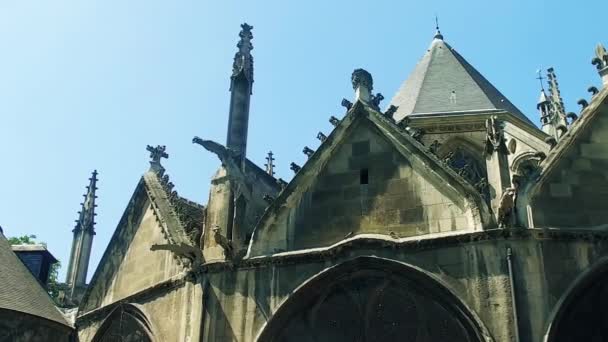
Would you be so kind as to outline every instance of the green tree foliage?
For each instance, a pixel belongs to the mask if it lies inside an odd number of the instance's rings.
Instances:
[[[49,276],[47,286],[47,291],[53,300],[56,302],[59,294],[58,274],[61,264],[59,261],[51,265],[49,272]],[[46,246],[46,243],[40,242],[35,241],[37,235],[25,235],[18,237],[12,237],[8,238],[8,242],[12,245],[33,244],[41,244]]]

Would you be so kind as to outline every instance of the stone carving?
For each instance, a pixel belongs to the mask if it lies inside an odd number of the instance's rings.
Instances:
[[[293,162],[290,164],[290,168],[294,173],[298,173],[301,169],[301,167],[297,164]]]
[[[216,225],[212,228],[214,241],[220,246],[223,248],[225,257],[227,259],[232,259],[234,250],[233,248],[232,241],[228,239],[220,233],[220,227]]]
[[[150,163],[151,169],[155,171],[160,174],[164,173],[164,169],[161,164],[161,157],[166,159],[170,156],[166,152],[166,145],[158,145],[154,147],[150,145],[147,145],[146,149],[150,154],[150,159],[151,159]]]
[[[587,100],[583,99],[579,99],[576,103],[582,107],[581,109],[583,110],[589,106],[587,105],[589,105]]]
[[[566,117],[571,120],[571,124],[575,122],[578,118],[578,115],[573,112],[568,112],[568,115],[567,113]]]
[[[410,135],[413,138],[420,143],[425,131],[419,128],[415,128],[407,126],[406,130]]]
[[[442,160],[443,163],[447,165],[451,165],[453,159],[455,155],[456,154],[452,151],[446,154]]]
[[[269,204],[272,204],[275,199],[275,198],[267,194],[266,193],[263,197],[264,201],[265,201]]]
[[[302,152],[309,158],[313,155],[315,151],[311,149],[307,146],[305,146]]]
[[[353,89],[357,89],[360,86],[367,88],[370,92],[373,90],[373,79],[370,73],[367,71],[363,69],[359,68],[354,70],[351,77],[351,81],[352,83]]]
[[[594,96],[598,94],[599,92],[598,88],[594,86],[590,86],[587,90],[592,96]]]
[[[498,222],[499,228],[504,228],[513,226],[514,214],[516,197],[516,193],[515,188],[507,188],[503,193],[500,200],[498,210]]]
[[[204,263],[204,258],[201,249],[195,246],[192,246],[185,243],[181,243],[179,244],[153,244],[150,248],[151,251],[163,250],[170,251],[176,255],[180,257],[188,259],[192,268],[197,268]]]
[[[392,118],[394,114],[398,109],[398,106],[390,105],[388,109],[385,111],[384,115],[387,117]]]
[[[382,100],[384,100],[384,96],[380,93],[375,94],[377,95],[372,95],[371,98],[371,104],[375,109],[379,109],[379,106]]]
[[[344,98],[343,98],[341,102],[341,106],[345,107],[347,110],[347,111],[351,109],[353,105],[350,101]]]
[[[317,139],[321,141],[322,142],[324,142],[327,138],[327,136],[321,132],[318,132],[317,137]]]
[[[508,152],[505,145],[504,138],[502,128],[500,125],[500,121],[495,117],[493,117],[486,120],[486,153],[490,155],[495,152]]]
[[[550,146],[550,149],[554,148],[557,144],[557,140],[553,137],[547,137],[543,140]]]
[[[244,74],[248,81],[253,82],[253,58],[251,55],[251,51],[253,48],[251,41],[253,38],[252,32],[253,26],[251,26],[246,23],[241,25],[242,30],[239,34],[240,40],[237,44],[239,51],[236,53],[234,58],[232,76],[233,78],[237,76],[242,72]]]
[[[439,125],[425,126],[425,132],[430,134],[433,133],[460,132],[483,131],[486,127],[484,123],[467,123],[465,124],[459,124]]]
[[[434,154],[436,154],[438,149],[440,148],[441,144],[438,140],[434,140],[431,144],[428,149],[428,151]]]
[[[483,177],[475,184],[474,185],[475,189],[482,195],[482,197],[486,198],[486,196],[488,188],[488,183],[486,178],[484,177]]]
[[[607,67],[608,65],[608,53],[605,48],[602,44],[598,44],[595,51],[596,55],[597,56],[592,59],[592,64],[596,66],[597,70],[601,70]]]
[[[331,116],[329,120],[330,123],[335,127],[339,126],[340,120],[334,116]]]

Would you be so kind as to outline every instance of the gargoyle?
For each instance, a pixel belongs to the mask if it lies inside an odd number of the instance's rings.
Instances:
[[[493,117],[486,120],[486,152],[489,156],[495,151],[507,152],[506,147],[504,144],[504,138],[502,129],[500,126],[500,122],[494,117]]]
[[[232,241],[228,239],[224,236],[221,234],[219,226],[214,226],[216,227],[212,228],[214,241],[224,249],[224,252],[226,259],[232,259],[234,250],[233,248]]]
[[[194,137],[192,142],[202,146],[207,150],[217,155],[223,165],[226,169],[229,178],[235,181],[235,189],[239,190],[251,204],[253,201],[251,194],[244,185],[247,184],[246,177],[243,173],[241,168],[237,161],[238,155],[232,150],[223,146],[220,144],[210,140],[204,140],[198,137]]]
[[[504,228],[512,226],[513,221],[514,217],[514,210],[515,206],[516,194],[515,188],[507,188],[503,193],[500,200],[498,210],[498,224],[499,228]]]
[[[176,255],[183,258],[190,260],[191,266],[192,268],[196,268],[204,263],[204,258],[201,249],[195,246],[192,246],[182,242],[183,243],[177,244],[153,244],[150,248],[151,251],[164,250],[171,251]]]

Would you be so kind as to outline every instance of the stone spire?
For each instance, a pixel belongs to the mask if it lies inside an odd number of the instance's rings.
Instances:
[[[602,44],[597,44],[595,52],[596,56],[592,60],[592,64],[595,65],[602,80],[604,86],[608,85],[608,53],[605,48]]]
[[[87,192],[83,195],[85,200],[81,204],[81,209],[79,212],[79,217],[76,221],[76,225],[73,231],[73,240],[66,280],[70,290],[68,296],[71,300],[86,287],[86,280],[93,239],[95,232],[94,227],[95,223],[94,219],[96,215],[95,208],[98,206],[95,204],[97,187],[96,186],[98,172],[94,170],[87,186]]]
[[[564,105],[556,75],[553,68],[547,68],[548,94],[546,94],[542,86],[542,76],[537,77],[541,82],[541,97],[538,102],[537,107],[540,113],[541,117],[542,130],[557,140],[567,131],[567,119]]]
[[[241,25],[242,29],[239,34],[240,39],[237,44],[238,50],[235,54],[230,85],[231,96],[229,112],[229,119],[226,146],[244,158],[246,154],[247,138],[249,114],[250,99],[252,91],[253,77],[253,58],[251,54],[253,47],[251,41],[253,38],[252,31],[253,27],[245,23]]]

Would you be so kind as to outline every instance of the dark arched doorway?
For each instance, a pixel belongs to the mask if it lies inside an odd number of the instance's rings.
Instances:
[[[601,342],[608,341],[608,262],[604,261],[592,268],[577,280],[558,303],[554,317],[551,321],[549,330],[545,338],[546,342],[576,342],[580,341],[593,342]]]
[[[420,270],[391,261],[377,258],[357,258],[318,275],[295,292],[290,299],[280,307],[259,336],[258,341],[287,342],[309,342],[340,341],[359,342],[382,341],[443,341],[464,342],[483,341],[479,323],[461,303],[443,286]]]
[[[154,342],[150,324],[145,315],[139,308],[131,304],[123,304],[116,308],[112,312],[104,321],[92,342]]]

